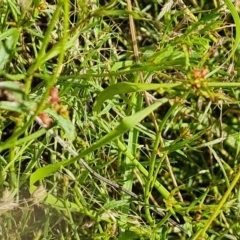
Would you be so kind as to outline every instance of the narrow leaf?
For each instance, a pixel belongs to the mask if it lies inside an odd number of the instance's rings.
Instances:
[[[75,129],[73,124],[70,120],[65,118],[62,116],[58,114],[54,111],[50,109],[46,109],[45,112],[49,114],[58,122],[59,126],[63,129],[67,136],[70,140],[74,140],[75,138]]]
[[[117,94],[121,94],[133,92],[138,92],[142,91],[155,90],[163,88],[172,88],[178,86],[182,84],[139,84],[126,82],[122,82],[120,83],[114,84],[108,87],[103,91],[100,93],[95,103],[94,109],[93,110],[97,112],[99,111],[102,104],[105,100],[110,99],[115,95]]]
[[[0,70],[2,70],[12,54],[14,53],[18,39],[19,39],[19,33],[18,29],[14,28],[11,29],[0,35],[0,41],[1,39],[0,46]],[[4,40],[6,41],[3,41]]]
[[[57,163],[47,165],[47,166],[36,170],[35,172],[31,174],[30,181],[30,188],[31,190],[34,184],[34,183],[46,177],[59,170],[60,167],[68,165],[91,153],[97,149],[100,148],[123,134],[132,128],[138,123],[141,121],[153,111],[160,106],[168,101],[168,99],[164,98],[159,101],[144,109],[131,116],[127,117],[121,121],[119,125],[113,130],[93,145],[79,154],[77,157]]]

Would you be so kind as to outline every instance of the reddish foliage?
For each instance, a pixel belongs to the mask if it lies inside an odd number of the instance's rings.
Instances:
[[[54,88],[51,88],[50,93],[50,98],[51,96],[50,101],[50,102],[54,104],[58,104],[60,101],[60,99],[58,95],[58,89],[56,87],[52,87]]]
[[[51,125],[52,121],[52,119],[45,113],[43,112],[38,115],[41,120],[42,120],[43,124],[44,124],[48,127]]]

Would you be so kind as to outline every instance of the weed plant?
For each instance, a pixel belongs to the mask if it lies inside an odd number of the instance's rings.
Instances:
[[[0,233],[1,239],[154,239],[158,240],[169,239],[224,239],[235,240],[240,239],[240,203],[239,180],[240,176],[239,91],[240,62],[239,57],[240,24],[238,1],[223,0],[131,1],[80,0],[76,1],[55,0],[0,0],[0,125],[1,129],[0,156]],[[97,173],[139,196],[140,201],[96,178],[80,164],[82,159]],[[170,218],[179,223],[184,230],[170,224]],[[65,148],[56,141],[56,136],[65,142]],[[166,213],[164,217],[157,215],[156,210]],[[67,151],[71,147],[77,154]]]

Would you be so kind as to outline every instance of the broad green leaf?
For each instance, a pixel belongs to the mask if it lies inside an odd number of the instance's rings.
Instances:
[[[121,68],[125,68],[133,65],[135,63],[133,61],[129,60],[125,61],[117,62],[115,62],[112,67],[111,69],[112,71],[116,71]]]
[[[59,170],[59,169],[62,165],[62,162],[58,162],[60,163],[50,164],[45,167],[38,169],[32,174],[31,173],[30,182],[30,191],[31,193],[37,188],[34,185],[34,183],[44,178],[45,177],[50,175],[55,172]]]
[[[143,84],[136,83],[122,82],[120,83],[114,84],[108,87],[103,91],[100,93],[95,103],[93,110],[97,112],[99,111],[102,104],[105,100],[110,99],[115,95],[117,94],[121,94],[133,92],[147,91],[150,90],[157,90],[163,88],[172,88],[178,86],[182,84]]]
[[[19,37],[19,30],[15,28],[12,28],[0,35],[0,70],[2,70],[3,69],[5,65],[13,54],[16,48],[16,45],[18,41]]]

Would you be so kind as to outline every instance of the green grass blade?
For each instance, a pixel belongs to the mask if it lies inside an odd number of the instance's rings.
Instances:
[[[230,52],[230,53],[225,61],[220,66],[216,68],[205,76],[205,78],[207,78],[211,76],[215,73],[231,59],[234,55],[239,45],[240,41],[240,20],[239,15],[235,7],[232,3],[231,0],[224,0],[224,1],[231,13],[234,20],[236,32],[236,35],[234,44]]]
[[[134,126],[147,116],[153,111],[167,101],[163,99],[159,101],[144,109],[131,116],[127,117],[121,121],[119,125],[113,130],[105,136],[102,138],[96,143],[87,149],[82,152],[76,157],[72,159],[53,164],[51,164],[47,166],[37,170],[31,175],[30,180],[30,188],[31,190],[35,182],[40,180],[47,176],[48,176],[57,171],[61,166],[65,166],[70,164],[91,153],[95,150],[99,148],[112,141],[134,127]]]
[[[94,110],[94,111],[98,112],[99,111],[102,104],[105,100],[110,99],[115,95],[118,94],[122,94],[127,93],[144,91],[161,89],[168,88],[173,88],[178,86],[181,84],[152,84],[136,83],[123,82],[115,84],[114,84],[110,86],[100,93],[95,103]]]

